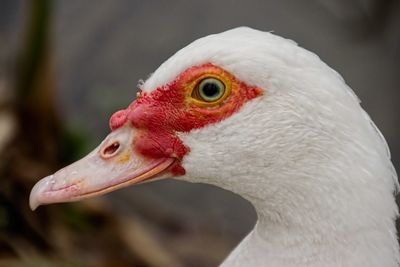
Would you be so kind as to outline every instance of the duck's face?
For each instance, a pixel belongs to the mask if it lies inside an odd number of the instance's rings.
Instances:
[[[276,192],[282,188],[288,188],[290,174],[310,171],[309,162],[331,157],[325,154],[336,149],[337,144],[323,138],[332,131],[343,132],[350,123],[351,112],[358,104],[356,99],[349,97],[347,89],[338,75],[324,64],[313,54],[296,46],[293,42],[271,34],[243,28],[233,30],[199,39],[178,52],[159,67],[140,88],[137,98],[127,109],[116,112],[110,121],[112,132],[96,149],[83,159],[39,181],[32,190],[30,202],[32,208],[48,203],[71,201],[102,194],[130,185],[167,177],[173,177],[194,182],[210,183],[243,195],[258,198],[257,194],[280,196]],[[269,176],[262,181],[256,179]]]
[[[229,152],[229,143],[224,142],[225,130],[221,129],[217,131],[212,131],[214,136],[209,136],[209,140],[203,140],[189,145],[182,141],[194,132],[211,127],[239,112],[242,106],[253,99],[262,95],[262,89],[247,84],[222,68],[210,63],[190,67],[181,73],[172,81],[147,92],[142,90],[138,93],[137,98],[128,108],[117,112],[110,118],[110,125],[112,132],[97,148],[84,158],[39,181],[32,190],[30,201],[31,208],[35,208],[39,205],[48,203],[72,201],[99,195],[130,185],[166,177],[183,177],[208,176],[206,163],[213,160],[213,154]],[[208,159],[193,166],[185,166],[185,158],[196,152],[199,145],[207,148],[209,155],[203,155]],[[213,151],[213,144],[217,142],[221,143],[227,148],[222,151]],[[234,162],[220,162],[220,164],[234,164]],[[198,174],[198,167],[204,170]],[[240,127],[247,127],[244,122]],[[237,154],[241,151],[230,151]]]

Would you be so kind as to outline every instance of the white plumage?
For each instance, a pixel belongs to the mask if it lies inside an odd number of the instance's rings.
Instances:
[[[144,92],[128,109],[117,112],[112,117],[113,131],[98,148],[81,160],[38,182],[32,190],[30,204],[33,209],[42,204],[77,200],[109,192],[116,189],[164,175],[173,164],[182,163],[178,179],[215,185],[238,194],[252,203],[258,215],[258,221],[254,229],[220,266],[230,267],[397,267],[400,261],[395,222],[398,212],[393,194],[398,186],[397,178],[385,140],[369,117],[360,106],[358,99],[339,74],[327,66],[314,54],[298,46],[294,42],[272,34],[247,28],[238,28],[199,39],[178,52],[159,67],[141,87]],[[215,120],[205,126],[188,128],[172,128],[180,119],[170,120],[164,114],[173,117],[188,108],[202,109],[199,116],[189,114],[195,126],[199,119],[221,111],[228,101],[234,108],[238,101],[234,97],[222,99],[217,106],[191,106],[194,91],[185,91],[188,86],[173,83],[188,68],[208,63],[227,71],[246,84],[261,89],[262,93],[247,102],[230,116]],[[173,87],[177,96],[186,95],[181,102],[168,102],[170,98],[158,98]],[[178,146],[191,149],[181,157],[173,153]],[[167,105],[171,113],[164,113]]]
[[[146,92],[171,81],[180,73],[191,66],[210,62],[227,70],[246,83],[260,87],[265,91],[264,95],[247,103],[237,114],[216,124],[186,133],[180,133],[181,139],[191,148],[191,152],[184,160],[183,165],[188,173],[181,179],[193,182],[209,183],[237,193],[252,203],[258,213],[258,221],[254,229],[221,266],[225,267],[242,266],[296,267],[309,266],[384,267],[394,267],[399,265],[399,249],[394,221],[398,213],[393,194],[397,185],[397,179],[384,138],[369,117],[360,106],[358,99],[339,74],[330,68],[314,54],[298,46],[294,42],[272,34],[242,27],[197,40],[178,52],[163,64],[158,69],[142,86]]]

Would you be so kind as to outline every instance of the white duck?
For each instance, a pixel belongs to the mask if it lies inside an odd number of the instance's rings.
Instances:
[[[158,68],[147,81],[140,85],[141,90],[137,98],[129,107],[114,114],[110,121],[112,132],[98,148],[81,160],[38,182],[31,192],[30,204],[33,209],[42,204],[77,200],[101,194],[136,183],[172,176],[181,180],[212,184],[239,194],[253,204],[258,214],[258,221],[254,229],[220,266],[318,267],[397,267],[400,260],[395,224],[398,211],[393,194],[397,186],[397,179],[385,140],[369,117],[360,106],[357,98],[339,75],[325,64],[314,54],[298,46],[294,42],[269,33],[242,27],[199,39],[178,52]]]

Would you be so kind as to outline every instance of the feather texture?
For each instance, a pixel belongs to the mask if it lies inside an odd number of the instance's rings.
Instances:
[[[240,266],[298,267],[307,266],[396,267],[399,263],[399,251],[394,220],[399,215],[393,194],[398,185],[397,177],[390,159],[389,149],[383,136],[360,105],[360,101],[338,73],[321,61],[318,56],[300,47],[294,42],[269,33],[242,27],[222,33],[208,36],[192,43],[178,52],[159,67],[141,87],[146,93],[172,81],[182,72],[191,66],[212,63],[230,72],[239,79],[264,90],[263,95],[245,104],[240,111],[223,121],[184,133],[177,134],[192,151],[182,160],[187,173],[179,179],[190,181],[213,184],[239,194],[253,204],[258,214],[258,222],[254,229],[221,266],[225,267]]]

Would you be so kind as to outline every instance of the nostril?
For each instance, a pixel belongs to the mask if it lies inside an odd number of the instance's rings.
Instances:
[[[120,146],[120,143],[117,141],[107,146],[102,150],[101,155],[104,158],[109,158],[115,155],[117,152]]]

